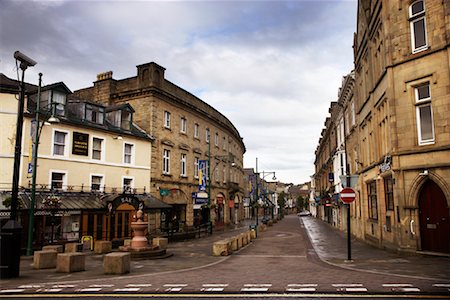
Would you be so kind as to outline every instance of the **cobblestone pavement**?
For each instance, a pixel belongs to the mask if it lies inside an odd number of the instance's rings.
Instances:
[[[23,258],[20,278],[1,280],[0,295],[60,293],[155,293],[160,295],[164,293],[236,293],[240,294],[257,293],[308,293],[312,295],[316,293],[409,294],[428,294],[446,297],[450,295],[450,259],[442,257],[410,256],[401,255],[374,248],[354,240],[352,244],[354,262],[346,263],[346,242],[344,234],[333,229],[321,221],[310,217],[299,218],[295,215],[289,215],[266,231],[258,233],[258,238],[248,245],[227,257],[211,257],[211,247],[213,242],[246,230],[248,226],[213,234],[209,237],[183,242],[169,244],[168,251],[174,253],[172,257],[161,260],[149,260],[133,261],[130,273],[122,276],[104,275],[102,271],[102,257],[98,255],[87,255],[86,271],[67,274],[57,273],[53,270],[33,270],[30,259]]]

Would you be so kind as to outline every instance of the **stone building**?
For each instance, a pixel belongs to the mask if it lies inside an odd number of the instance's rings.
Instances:
[[[149,221],[164,226],[168,220],[172,230],[183,230],[189,227],[207,223],[209,218],[215,226],[237,222],[244,217],[243,197],[244,193],[243,156],[246,150],[239,132],[227,118],[215,109],[192,94],[164,78],[165,69],[154,62],[137,66],[137,76],[119,80],[113,79],[112,72],[99,74],[93,86],[73,92],[76,96],[109,105],[121,105],[127,103],[135,107],[134,122],[157,139],[153,145],[151,161],[151,194],[174,208],[168,215],[161,215],[161,219],[153,219]],[[203,191],[199,192],[199,178],[203,183],[202,187]],[[210,194],[210,206],[206,205]],[[208,171],[208,161],[211,165]]]
[[[357,196],[356,201],[351,204],[352,232],[359,238],[378,246],[408,252],[424,251],[450,253],[450,220],[449,216],[450,200],[450,80],[449,75],[450,3],[446,1],[417,0],[413,1],[375,1],[360,0],[358,4],[357,31],[354,38],[354,82],[348,91],[353,90],[350,100],[345,100],[337,107],[344,110],[344,123],[347,124],[344,144],[347,156],[347,172],[359,176],[355,188]],[[316,169],[315,180],[316,192],[326,190],[324,176],[333,150],[338,152],[340,143],[336,142],[336,148],[327,149],[328,132],[333,130],[333,126],[326,126],[316,152]],[[331,109],[331,120],[339,120],[340,110]]]

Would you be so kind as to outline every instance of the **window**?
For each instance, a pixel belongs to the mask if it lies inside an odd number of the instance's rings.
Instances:
[[[186,118],[182,117],[180,121],[180,132],[182,133],[186,133],[187,131],[187,122]]]
[[[103,139],[94,137],[93,140],[92,155],[92,159],[101,160],[102,160],[102,155]]]
[[[416,114],[419,145],[423,145],[430,144],[434,143],[434,127],[433,116],[429,83],[415,88],[416,108]]]
[[[186,174],[187,155],[184,153],[181,154],[180,165],[180,176],[184,177],[188,176]]]
[[[194,177],[197,178],[199,177],[199,159],[200,158],[196,157],[194,159]]]
[[[219,174],[219,167],[217,166],[215,170],[215,174],[214,175],[216,183],[217,181],[218,183],[220,179]]]
[[[423,0],[413,2],[410,6],[410,22],[411,34],[412,52],[415,53],[422,51],[428,48],[427,41],[426,27],[425,6]]]
[[[104,120],[104,108],[102,107],[86,104],[86,114],[85,119],[90,122],[92,122],[98,124],[103,124]]]
[[[378,219],[377,208],[377,198],[376,181],[373,181],[367,184],[368,195],[368,199],[369,217],[371,219],[376,220]]]
[[[164,149],[163,154],[163,174],[170,174],[170,150]]]
[[[391,176],[384,178],[384,184],[385,196],[386,206],[386,210],[390,210],[393,211],[394,209],[393,189],[393,180],[392,176]]]
[[[218,148],[219,144],[219,135],[216,131],[215,136],[215,146],[217,146]]]
[[[51,172],[51,189],[54,190],[62,190],[66,185],[66,173],[64,172],[59,172],[53,171],[55,172]]]
[[[53,108],[53,114],[57,116],[64,116],[65,114],[66,95],[60,92],[54,91],[52,91],[52,104],[54,104]]]
[[[194,127],[194,138],[199,138],[199,124],[195,124]]]
[[[131,144],[125,143],[124,146],[124,163],[127,164],[132,164],[133,162],[133,145]]]
[[[169,128],[170,130],[171,125],[170,116],[171,116],[170,112],[166,111],[164,111],[164,126],[165,128]]]
[[[226,137],[223,137],[223,150],[226,150]]]
[[[66,148],[67,140],[67,133],[65,132],[58,131],[54,131],[53,153],[53,155],[55,155],[65,156],[66,152],[67,146]]]
[[[91,191],[100,191],[102,190],[103,180],[103,176],[97,175],[91,175]]]
[[[133,188],[134,183],[133,182],[133,178],[125,177],[123,179],[123,191],[126,192],[131,192]]]
[[[210,131],[207,127],[205,134],[206,134],[205,139],[208,144],[210,141]]]

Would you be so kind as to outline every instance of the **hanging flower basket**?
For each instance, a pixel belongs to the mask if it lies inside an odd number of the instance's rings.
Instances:
[[[55,208],[59,207],[62,203],[62,201],[60,197],[56,195],[50,195],[46,197],[45,197],[42,202],[43,206],[49,208]]]

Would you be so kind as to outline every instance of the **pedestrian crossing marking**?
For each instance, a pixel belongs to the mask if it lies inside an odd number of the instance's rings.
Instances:
[[[25,291],[25,289],[8,289],[4,290],[1,290],[0,293],[20,293]]]
[[[126,287],[152,287],[152,284],[127,284]]]
[[[242,292],[267,292],[272,285],[273,284],[244,284],[244,288],[241,289]]]
[[[40,285],[21,285],[17,288],[22,289],[28,289],[35,288],[39,288],[42,286]]]
[[[35,292],[51,293],[56,293],[62,291],[62,289],[60,288],[50,288],[46,289],[39,289]]]
[[[93,285],[89,285],[89,287],[94,288],[99,288],[108,287],[112,287],[115,285],[113,284],[91,284]]]
[[[77,292],[85,293],[94,292],[98,292],[102,290],[102,288],[100,287],[91,287],[87,288],[82,288],[77,290]]]
[[[333,287],[361,287],[364,285],[362,284],[332,284]]]
[[[433,284],[434,288],[435,287],[450,288],[450,284]]]
[[[187,284],[164,284],[166,285],[162,285],[168,289],[164,290],[167,292],[180,292],[183,288],[187,286]]]
[[[403,284],[394,283],[390,284],[384,284],[381,286],[386,287],[413,287],[413,285],[411,284]]]
[[[63,284],[59,285],[54,285],[51,287],[56,288],[73,288],[76,286],[74,285],[66,285]]]
[[[228,287],[228,284],[204,284],[201,286],[203,286],[201,290],[203,292],[220,292],[224,291],[225,287]]]
[[[412,287],[408,287],[406,288],[400,288],[399,290],[403,292],[420,292],[420,288]]]
[[[367,288],[361,287],[347,287],[345,288],[344,288],[346,292],[366,292],[368,291]]]
[[[135,287],[130,287],[126,288],[120,288],[114,289],[114,292],[138,292],[142,289],[141,288]]]
[[[318,285],[319,284],[288,284],[286,290],[288,292],[315,292]]]

